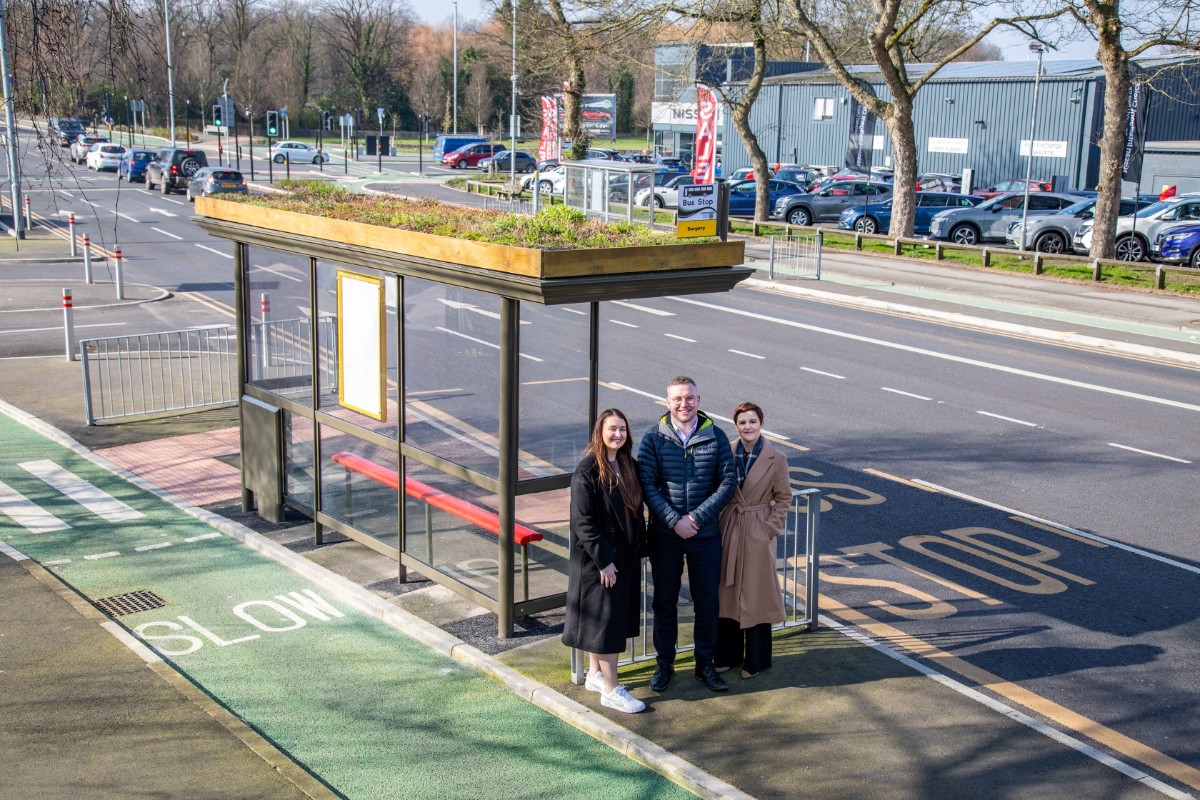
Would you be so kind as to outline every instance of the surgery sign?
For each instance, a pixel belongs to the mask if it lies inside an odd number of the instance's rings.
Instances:
[[[716,185],[712,183],[680,186],[678,197],[677,238],[690,238],[716,235],[717,229],[716,196]]]

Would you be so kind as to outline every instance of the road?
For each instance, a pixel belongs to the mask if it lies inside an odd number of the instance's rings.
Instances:
[[[825,612],[1111,754],[1191,792],[1200,789],[1200,688],[1194,645],[1200,638],[1200,545],[1193,507],[1200,453],[1200,403],[1193,369],[740,288],[729,295],[657,299],[600,306],[602,405],[622,407],[636,432],[654,424],[667,378],[683,372],[698,380],[703,408],[723,419],[742,400],[752,399],[765,409],[766,425],[788,454],[794,485],[823,488],[823,590]],[[232,320],[229,246],[204,236],[189,222],[187,201],[117,186],[115,179],[73,171],[69,188],[34,194],[39,214],[72,209],[106,246],[120,245],[129,257],[127,280],[171,290],[174,300],[124,308],[122,332],[211,324]],[[409,279],[404,290],[409,401],[422,421],[409,430],[410,442],[489,472],[495,453],[477,434],[496,435],[498,304],[493,298]],[[570,471],[586,437],[587,308],[523,306],[521,327],[522,447],[528,471]],[[251,291],[270,293],[273,319],[308,311],[303,260],[251,249]],[[58,331],[26,334],[23,347],[56,353],[62,338]],[[40,327],[29,315],[0,321],[0,348],[9,348],[4,329]],[[332,284],[327,271],[321,279],[322,313],[329,313]]]

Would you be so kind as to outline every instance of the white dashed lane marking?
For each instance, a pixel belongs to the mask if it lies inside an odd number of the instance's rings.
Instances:
[[[1107,444],[1112,447],[1149,456],[1168,460],[1185,464],[1191,464],[1191,461],[1150,451],[1149,451],[1111,442]]]
[[[1030,427],[1039,427],[1037,423],[1030,422],[997,414],[981,410],[977,410],[976,413],[981,415]]]

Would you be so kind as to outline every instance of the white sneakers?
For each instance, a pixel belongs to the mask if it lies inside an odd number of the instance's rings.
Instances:
[[[587,691],[592,692],[603,693],[604,687],[604,682],[602,673],[598,672],[588,672],[584,686]]]
[[[601,693],[601,705],[625,713],[637,713],[642,711],[646,708],[645,703],[633,697],[623,685],[617,685],[612,692]]]

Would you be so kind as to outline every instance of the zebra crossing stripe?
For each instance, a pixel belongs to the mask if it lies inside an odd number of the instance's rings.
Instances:
[[[144,514],[136,510],[50,460],[40,460],[18,464],[20,467],[92,512],[110,522],[121,522],[141,518]]]
[[[37,534],[69,529],[69,525],[28,499],[0,480],[0,513],[7,515],[15,523],[32,533]]]
[[[2,553],[15,561],[28,560],[28,557],[19,551],[0,540],[0,553]]]

